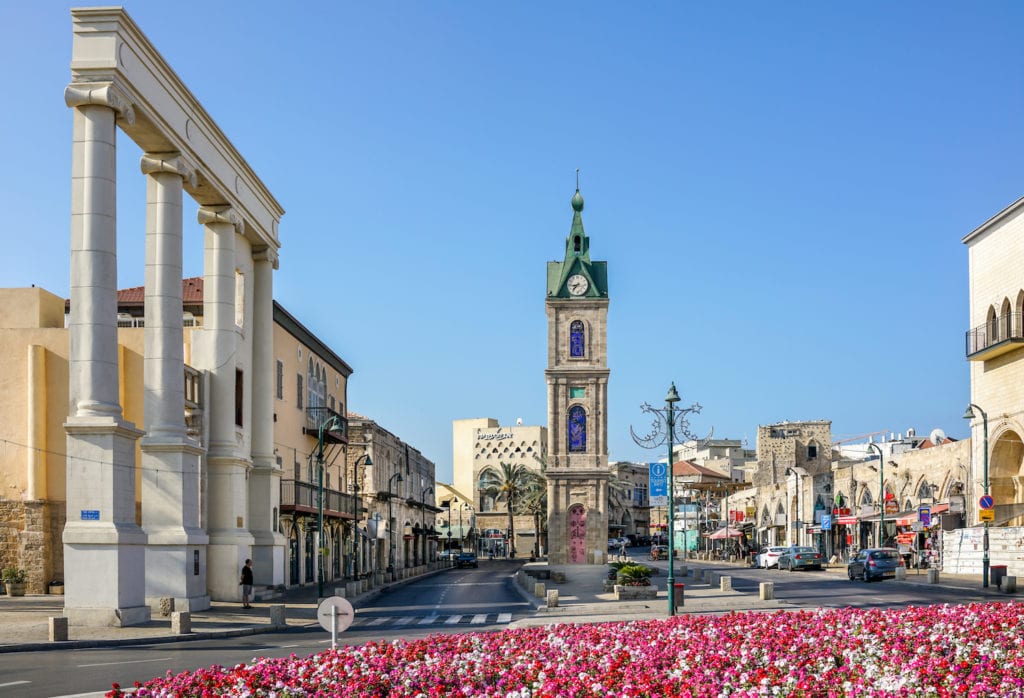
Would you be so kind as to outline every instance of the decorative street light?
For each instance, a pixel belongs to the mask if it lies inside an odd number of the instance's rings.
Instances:
[[[392,577],[392,581],[394,581],[395,573],[395,555],[396,546],[394,542],[392,503],[393,496],[392,491],[392,481],[400,483],[404,481],[400,472],[391,476],[388,481],[388,517],[389,559],[388,570]]]
[[[447,547],[448,558],[450,561],[450,557],[452,545],[451,513],[452,503],[459,503],[457,497],[454,497],[447,502],[448,513],[447,530],[447,536],[448,540]]]
[[[323,507],[324,479],[324,451],[323,447],[324,441],[324,431],[336,427],[341,427],[342,423],[338,415],[332,414],[319,425],[318,432],[317,460],[318,470],[318,508],[315,562],[318,591],[318,599],[323,598],[323,587],[324,575],[322,554],[323,540],[323,520],[324,516]]]
[[[421,526],[423,538],[422,551],[423,563],[426,564],[428,562],[427,557],[427,534],[425,526],[425,496],[429,493],[434,493],[434,486],[429,486],[421,492]]]
[[[670,616],[675,615],[674,566],[675,535],[674,526],[674,492],[675,486],[673,468],[673,450],[676,437],[687,440],[694,439],[689,427],[688,415],[700,413],[701,407],[700,403],[694,403],[691,407],[678,409],[674,406],[680,399],[673,381],[665,400],[667,408],[657,409],[645,402],[641,407],[642,412],[655,415],[651,433],[645,437],[640,437],[630,428],[632,437],[637,444],[646,448],[657,448],[667,441],[668,445],[668,523],[669,531],[667,592],[668,598],[668,612]],[[684,550],[687,545],[684,536]]]
[[[869,449],[873,449],[878,453],[879,459],[879,476],[880,480],[879,501],[879,532],[878,543],[879,547],[884,546],[884,522],[886,499],[885,500],[884,477],[884,455],[879,445],[870,441],[868,444]]]
[[[964,419],[972,420],[976,417],[975,410],[981,415],[983,426],[983,480],[982,484],[986,498],[990,495],[989,469],[988,426],[987,413],[974,403],[970,403],[963,414]],[[983,587],[988,587],[990,578],[989,535],[989,519],[984,519],[983,524],[983,555],[982,564],[983,568],[982,579]]]
[[[351,547],[351,576],[358,579],[359,569],[358,521],[359,507],[359,493],[361,488],[358,483],[358,469],[362,466],[372,466],[372,460],[369,454],[365,454],[358,457],[353,464],[353,475],[356,481],[352,483],[353,497],[353,513]]]
[[[464,501],[459,508],[460,540],[460,553],[464,550],[464,544],[465,534],[462,521],[462,511],[465,510],[473,511],[472,505]]]

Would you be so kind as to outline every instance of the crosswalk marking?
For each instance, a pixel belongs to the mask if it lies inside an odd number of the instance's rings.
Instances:
[[[488,618],[493,617],[492,624],[507,624],[512,622],[512,613],[460,615],[442,616],[436,613],[432,613],[424,616],[406,616],[402,617],[388,616],[373,617],[357,616],[351,627],[358,628],[382,627],[387,626],[392,627],[413,625],[426,626],[438,624],[443,624],[447,626],[454,626],[462,624],[477,625],[483,625],[488,623]]]

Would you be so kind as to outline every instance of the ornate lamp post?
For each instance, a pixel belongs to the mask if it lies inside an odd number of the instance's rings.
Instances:
[[[447,530],[447,535],[448,541],[446,551],[450,562],[450,556],[452,545],[451,513],[452,504],[459,503],[457,497],[454,497],[447,502],[448,513]]]
[[[427,557],[427,535],[425,527],[425,496],[429,493],[434,493],[434,486],[429,486],[421,491],[421,528],[423,532],[423,542],[422,547],[423,563],[426,564],[428,562]]]
[[[870,442],[868,445],[869,449],[873,449],[879,454],[879,479],[880,483],[879,498],[880,506],[879,532],[878,543],[879,547],[884,546],[884,525],[885,507],[884,470],[884,455],[881,449],[877,444]]]
[[[642,412],[655,415],[651,433],[645,437],[638,437],[631,427],[631,435],[637,444],[646,448],[657,448],[667,441],[668,445],[668,524],[669,530],[667,590],[669,615],[675,615],[674,564],[675,535],[674,526],[674,492],[675,486],[673,468],[673,452],[676,439],[691,439],[696,438],[690,433],[688,415],[700,413],[701,407],[698,402],[687,408],[677,409],[674,405],[679,402],[680,398],[673,382],[665,400],[667,406],[663,409],[657,409],[645,402],[641,407]],[[686,542],[684,537],[684,550]]]
[[[963,418],[970,420],[976,417],[975,410],[981,415],[983,426],[983,480],[982,484],[985,497],[990,495],[989,469],[988,426],[987,413],[974,403],[970,403],[966,409]],[[986,518],[983,522],[983,570],[982,579],[983,587],[988,587],[990,578],[989,533],[989,522]]]
[[[341,427],[341,422],[337,415],[332,414],[327,419],[320,423],[318,430],[317,462],[318,468],[318,508],[315,562],[318,591],[318,599],[323,597],[323,586],[324,576],[322,555],[323,539],[323,515],[324,471],[324,462],[323,439],[324,431],[334,427]]]
[[[392,577],[392,581],[394,581],[395,571],[395,551],[396,547],[394,541],[392,502],[393,497],[392,490],[392,481],[400,483],[404,481],[400,472],[391,476],[388,481],[388,527],[389,551],[388,570]]]
[[[463,510],[467,510],[473,513],[473,508],[471,504],[463,502],[459,508],[460,537],[460,554],[464,549],[465,545],[465,534],[463,526],[462,515]]]
[[[372,460],[369,454],[365,454],[358,457],[353,464],[353,475],[356,480],[352,485],[353,497],[353,514],[351,547],[352,571],[351,576],[358,579],[359,571],[358,521],[359,505],[359,496],[360,488],[357,475],[359,467],[364,466],[372,466]]]

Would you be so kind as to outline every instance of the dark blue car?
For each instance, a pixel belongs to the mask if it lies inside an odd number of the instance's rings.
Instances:
[[[904,560],[899,551],[893,548],[868,548],[860,551],[848,564],[848,576],[850,580],[859,579],[868,582],[877,579],[894,578],[896,574],[896,569],[904,567]]]

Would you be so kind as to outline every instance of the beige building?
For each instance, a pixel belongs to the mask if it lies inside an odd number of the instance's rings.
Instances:
[[[649,496],[650,473],[648,463],[617,462],[611,465],[612,477],[609,486],[610,509],[609,514],[609,536],[651,536],[651,510]]]

